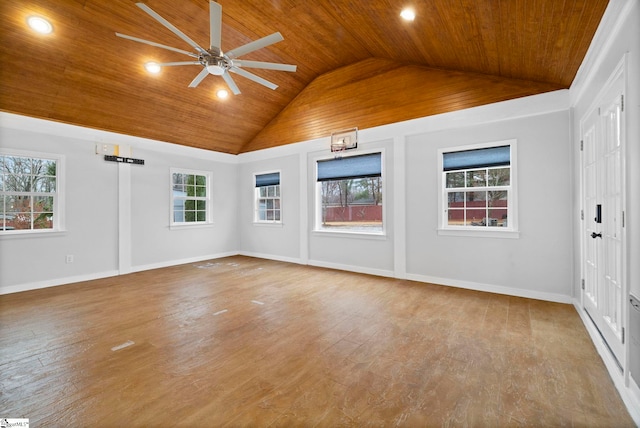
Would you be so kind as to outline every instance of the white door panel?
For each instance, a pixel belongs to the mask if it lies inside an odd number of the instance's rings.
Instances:
[[[583,160],[582,165],[583,209],[585,214],[582,228],[584,285],[583,298],[583,305],[621,366],[624,360],[624,333],[623,316],[624,304],[624,250],[625,240],[623,220],[624,210],[624,171],[623,152],[624,144],[623,125],[624,117],[622,108],[624,84],[623,74],[613,81],[603,97],[601,104],[582,120]]]

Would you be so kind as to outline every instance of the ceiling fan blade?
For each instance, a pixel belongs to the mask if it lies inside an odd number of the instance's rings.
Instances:
[[[206,68],[203,68],[202,70],[193,80],[188,86],[192,88],[193,88],[197,87],[202,80],[209,74]]]
[[[230,89],[234,94],[235,95],[237,95],[241,93],[238,87],[233,79],[230,75],[229,73],[224,73],[222,76],[226,83]]]
[[[181,49],[175,48],[146,40],[116,32],[115,35],[122,38],[138,42],[165,49],[184,54],[197,58],[199,55]]]
[[[233,65],[240,67],[256,68],[263,69],[283,71],[295,72],[297,67],[296,65],[266,62],[257,61],[241,60],[233,60]]]
[[[266,47],[270,45],[278,42],[284,40],[283,36],[278,32],[277,32],[270,35],[249,43],[232,50],[226,53],[228,57],[233,59],[262,48]]]
[[[217,50],[219,54],[221,50],[221,36],[222,14],[222,9],[221,5],[211,0],[209,6],[210,4],[210,46],[211,50]]]
[[[207,52],[190,38],[177,28],[168,21],[154,11],[143,3],[136,3],[136,5],[156,20],[190,45],[197,51],[201,53]]]
[[[229,69],[229,70],[238,74],[253,81],[269,88],[275,90],[278,86],[252,73],[246,71],[238,67],[233,67]]]
[[[192,65],[200,65],[202,64],[198,61],[183,61],[179,62],[171,62],[159,63],[156,65],[163,66],[173,66]]]

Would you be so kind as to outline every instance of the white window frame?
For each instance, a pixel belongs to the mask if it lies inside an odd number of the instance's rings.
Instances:
[[[6,195],[10,193],[20,194],[27,196],[53,196],[53,221],[51,229],[32,229],[10,230],[0,232],[0,237],[21,236],[29,236],[65,232],[65,155],[49,153],[14,149],[6,149],[0,148],[0,154],[4,156],[14,156],[19,157],[52,160],[56,162],[56,191],[44,193],[38,192],[8,192],[2,191],[2,195]]]
[[[438,150],[438,167],[437,171],[438,177],[438,187],[440,191],[440,196],[438,202],[438,235],[485,237],[508,238],[519,238],[518,217],[517,154],[517,139],[503,140],[462,146],[442,148]],[[490,148],[501,146],[510,146],[510,184],[506,186],[499,186],[494,189],[507,191],[508,204],[507,211],[507,227],[454,226],[448,225],[448,191],[446,187],[445,174],[443,163],[444,153]],[[468,188],[460,188],[461,191],[471,190],[491,190],[493,187],[480,187]]]
[[[385,166],[385,148],[376,148],[365,150],[354,150],[354,153],[344,154],[341,156],[344,158],[376,153],[380,153],[381,157],[381,173],[383,202],[382,203],[382,231],[372,231],[352,230],[344,229],[340,230],[332,229],[326,229],[322,227],[322,184],[318,180],[318,162],[335,158],[335,155],[314,157],[313,161],[314,175],[313,179],[315,190],[315,209],[313,233],[318,235],[327,236],[348,236],[375,239],[386,239],[387,231],[387,211],[386,213],[387,184]]]
[[[254,211],[253,221],[255,225],[282,225],[283,221],[282,190],[282,174],[281,170],[269,170],[271,171],[258,172],[254,173],[252,182],[254,187]],[[275,173],[279,173],[280,184],[277,185],[279,189],[279,197],[266,197],[269,199],[278,199],[280,207],[280,220],[261,220],[259,217],[259,199],[266,199],[260,196],[260,187],[255,187],[256,178],[257,176],[269,174],[273,174]]]
[[[169,205],[170,225],[171,228],[189,228],[206,226],[213,224],[212,209],[212,200],[211,196],[212,192],[212,174],[210,171],[196,170],[180,168],[170,168],[169,181],[170,201]],[[206,197],[188,197],[188,199],[203,200],[205,201],[206,212],[204,221],[197,221],[189,222],[185,221],[179,222],[174,221],[175,215],[174,216],[175,199],[187,199],[187,197],[177,197],[174,195],[173,182],[173,178],[174,174],[196,175],[205,177],[206,187]]]

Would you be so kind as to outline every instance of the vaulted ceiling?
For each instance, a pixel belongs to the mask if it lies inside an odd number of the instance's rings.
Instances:
[[[134,0],[1,0],[0,13],[0,110],[216,151],[234,154],[329,136],[332,132],[353,127],[362,129],[570,87],[607,6],[608,0],[239,0],[218,0],[222,7],[222,46],[223,52],[279,31],[285,40],[246,55],[243,59],[297,64],[296,73],[267,70],[250,70],[279,86],[275,91],[239,76],[233,76],[242,93],[222,100],[214,92],[226,86],[222,77],[208,75],[196,89],[187,86],[201,70],[201,65],[166,67],[157,75],[148,74],[142,65],[149,61],[165,62],[190,60],[182,54],[116,37],[115,31],[188,51],[191,47],[136,6]],[[209,0],[145,0],[146,4],[202,46],[209,47]],[[52,35],[37,35],[25,25],[28,15],[45,15],[55,26]],[[403,21],[399,15],[404,6],[411,6],[417,15],[413,22]]]

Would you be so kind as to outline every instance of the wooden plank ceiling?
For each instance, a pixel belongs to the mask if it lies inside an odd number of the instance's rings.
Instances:
[[[187,88],[202,66],[165,67],[159,75],[149,75],[142,66],[147,61],[169,62],[190,60],[185,55],[115,37],[115,31],[190,51],[189,46],[134,5],[136,0],[1,0],[0,5],[0,110],[216,151],[234,154],[329,136],[332,131],[357,126],[361,129],[570,87],[609,1],[605,0],[312,0],[220,0],[223,10],[222,44],[223,52],[278,31],[286,40],[247,55],[243,59],[297,64],[297,73],[254,69],[250,70],[280,86],[274,91],[234,74],[242,94],[219,100],[214,91],[226,87],[221,77],[208,75],[197,88]],[[209,5],[207,0],[146,0],[146,4],[204,47],[209,47]],[[55,31],[49,36],[36,35],[24,23],[30,14],[40,14],[51,19]],[[399,16],[402,7],[412,5],[417,15],[413,22],[404,22]]]

